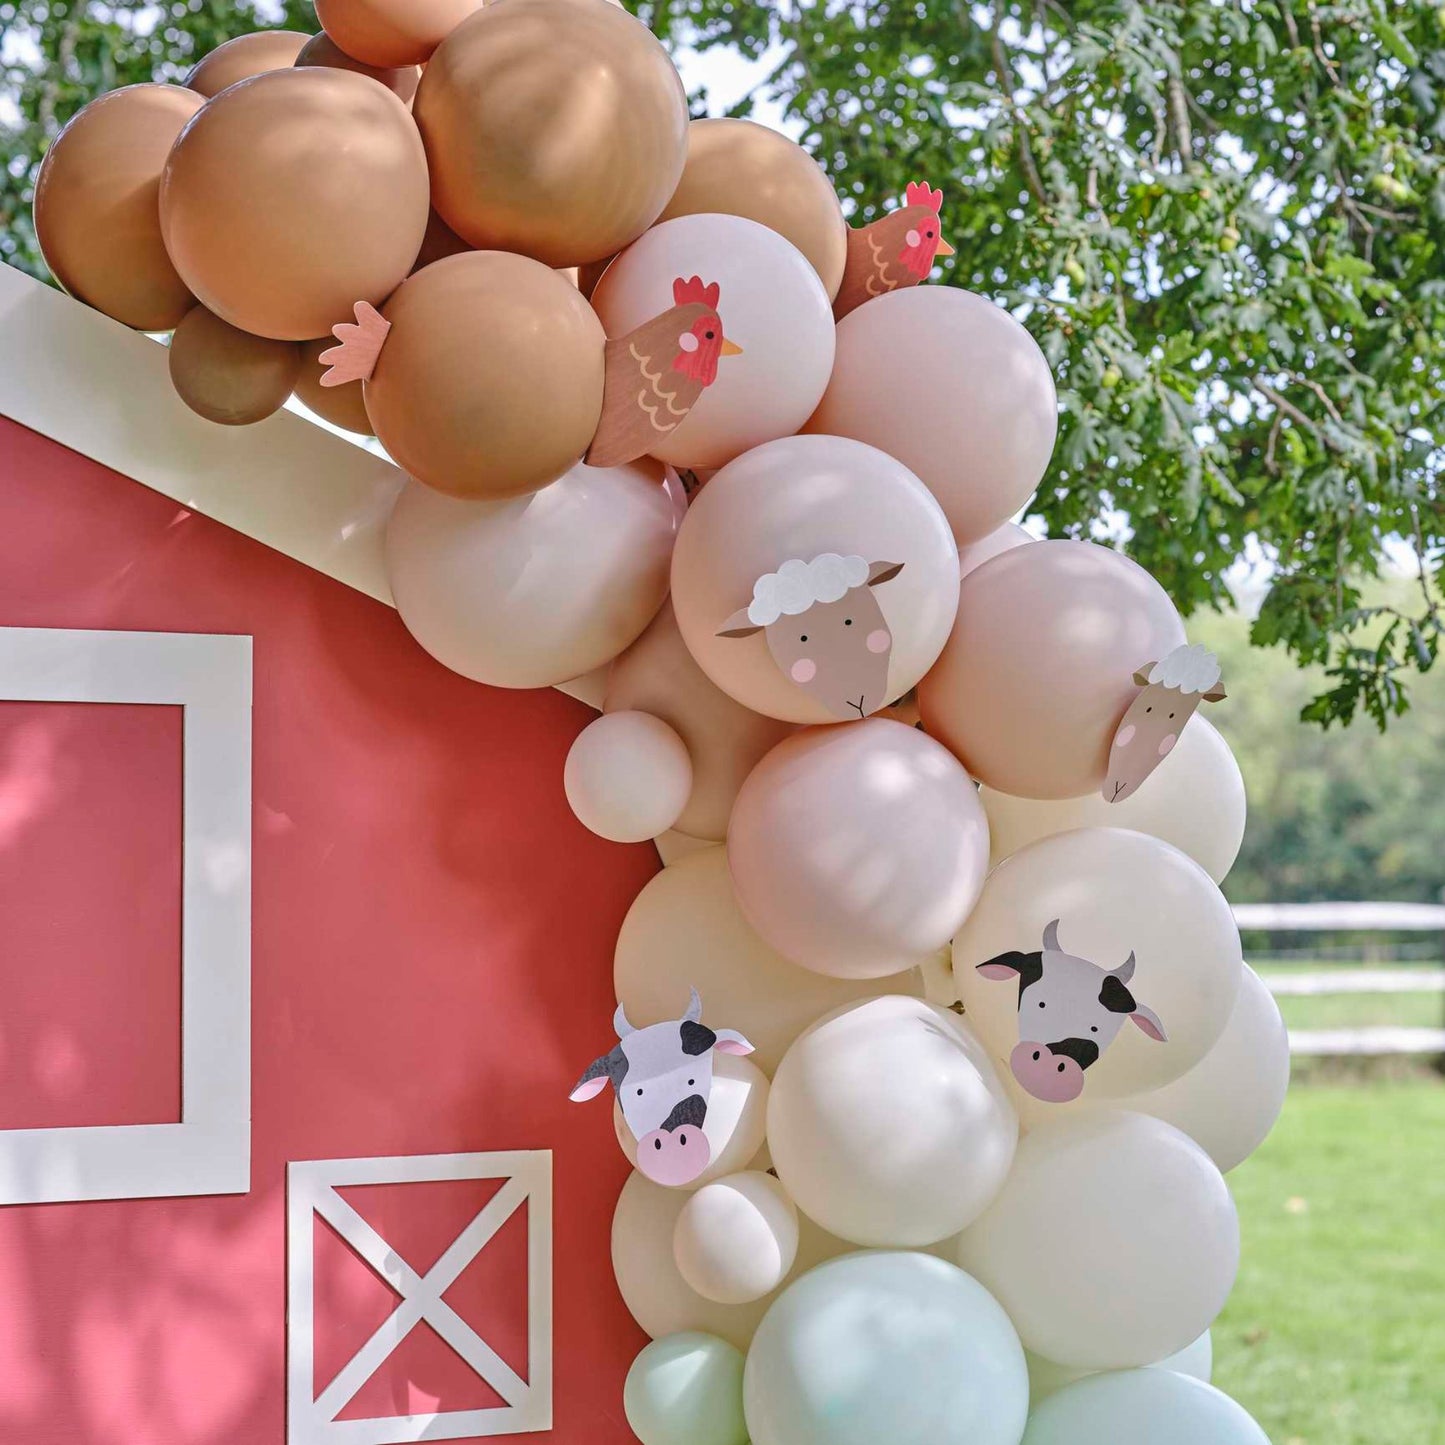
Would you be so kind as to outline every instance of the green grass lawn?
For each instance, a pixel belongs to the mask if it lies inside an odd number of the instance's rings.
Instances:
[[[1278,1001],[1287,1026],[1294,1030],[1342,1029],[1389,1025],[1410,1027],[1439,1028],[1445,1025],[1445,994],[1437,990],[1432,992],[1391,994],[1331,994],[1281,997]]]
[[[1437,1445],[1445,1440],[1445,1083],[1424,1074],[1418,1080],[1319,1084],[1294,1087],[1276,1130],[1256,1155],[1230,1175],[1243,1230],[1243,1260],[1236,1289],[1214,1331],[1215,1383],[1249,1409],[1276,1445]]]

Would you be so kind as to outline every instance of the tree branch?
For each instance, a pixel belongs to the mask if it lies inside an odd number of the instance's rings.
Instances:
[[[1013,116],[1020,163],[1028,190],[1040,207],[1049,211],[1050,203],[1032,149],[1023,112],[1017,101],[1011,68],[1000,32],[1001,16],[999,7],[994,8],[991,36],[991,48],[999,84]]]

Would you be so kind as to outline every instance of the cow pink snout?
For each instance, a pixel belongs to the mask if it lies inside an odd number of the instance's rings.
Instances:
[[[683,1125],[671,1130],[655,1130],[639,1140],[637,1162],[639,1171],[648,1179],[661,1185],[675,1187],[691,1183],[702,1174],[710,1162],[710,1147],[701,1129],[691,1125]]]
[[[1011,1053],[1010,1066],[1015,1079],[1030,1095],[1045,1102],[1064,1103],[1074,1100],[1081,1094],[1084,1084],[1084,1069],[1072,1058],[1051,1053],[1046,1043],[1020,1042]]]

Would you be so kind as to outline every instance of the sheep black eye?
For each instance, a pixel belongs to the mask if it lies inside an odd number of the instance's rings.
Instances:
[[[1175,715],[1172,711],[1169,715],[1169,719],[1172,720],[1174,719]]]
[[[800,643],[807,643],[808,639],[808,635],[800,635]]]
[[[1152,713],[1152,706],[1146,706],[1146,714]]]
[[[852,619],[848,617],[845,621],[844,626],[852,626]]]

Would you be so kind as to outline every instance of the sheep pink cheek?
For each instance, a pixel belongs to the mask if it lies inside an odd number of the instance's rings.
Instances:
[[[1177,740],[1177,734],[1171,733],[1161,740],[1158,747],[1158,756],[1162,758],[1168,755],[1173,748]]]
[[[806,658],[802,658],[793,663],[790,670],[790,676],[796,683],[805,684],[813,680],[817,672],[817,666],[813,660]]]
[[[866,639],[866,647],[871,653],[878,654],[887,651],[891,644],[891,635],[885,629],[876,629],[869,633]]]
[[[1136,733],[1136,727],[1132,724],[1128,724],[1119,730],[1114,741],[1114,747],[1126,747],[1131,743]]]

